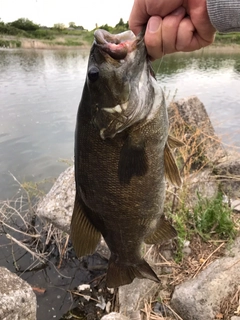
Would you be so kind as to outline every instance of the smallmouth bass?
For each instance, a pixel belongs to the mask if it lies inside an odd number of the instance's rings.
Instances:
[[[181,185],[181,179],[169,146],[173,147],[182,145],[179,141],[168,135],[168,121],[166,105],[163,92],[156,80],[149,61],[142,33],[136,37],[130,30],[117,35],[113,35],[104,30],[97,29],[94,34],[94,41],[90,52],[86,79],[78,111],[75,135],[75,168],[76,196],[71,225],[71,235],[73,246],[78,257],[93,253],[99,241],[102,234],[111,252],[109,262],[106,282],[108,287],[116,287],[131,283],[134,278],[147,278],[158,282],[159,278],[141,255],[141,248],[143,243],[152,244],[160,244],[176,236],[176,231],[165,218],[163,214],[163,207],[165,195],[165,175],[174,184]]]

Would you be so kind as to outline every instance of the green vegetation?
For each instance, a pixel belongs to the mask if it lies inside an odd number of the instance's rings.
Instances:
[[[202,195],[198,194],[198,201],[192,208],[181,205],[176,211],[173,217],[174,225],[178,233],[176,256],[176,261],[181,261],[183,257],[183,251],[184,243],[187,239],[191,241],[194,236],[199,235],[203,241],[214,240],[232,240],[236,235],[237,231],[235,223],[233,220],[232,211],[228,205],[228,204],[223,202],[223,195],[219,192],[216,197],[209,199],[203,197]]]
[[[75,22],[69,22],[69,27],[68,28],[62,23],[55,23],[52,28],[43,27],[26,18],[20,18],[12,22],[8,23],[0,22],[0,35],[5,38],[9,36],[17,37],[16,43],[11,42],[7,43],[8,42],[3,43],[3,40],[1,40],[1,46],[16,47],[21,46],[21,41],[20,43],[19,38],[27,38],[32,39],[47,40],[50,45],[78,46],[85,44],[83,43],[90,45],[93,40],[93,33],[95,29],[90,31],[86,30],[81,25],[77,26]],[[216,33],[215,44],[226,44],[230,45],[235,44],[240,44],[240,33],[234,33],[226,34]],[[122,18],[121,18],[117,24],[113,27],[105,24],[98,27],[112,33],[119,33],[128,30],[129,28],[128,22],[125,23]],[[77,40],[67,39],[76,36],[80,38]],[[8,39],[4,39],[4,41],[10,40]],[[58,39],[61,37],[61,40]],[[65,40],[64,42],[62,38]]]
[[[17,40],[8,40],[0,39],[0,47],[5,48],[20,48],[21,46],[21,41]]]
[[[81,46],[84,44],[90,45],[93,40],[93,33],[95,29],[91,31],[85,30],[83,26],[78,26],[73,22],[69,22],[69,29],[62,23],[57,23],[51,28],[43,27],[35,23],[28,19],[24,18],[21,18],[17,20],[10,23],[5,23],[0,20],[0,35],[4,39],[0,41],[0,46],[4,47],[17,47],[21,46],[21,41],[19,41],[19,38],[26,38],[33,39],[46,40],[49,42],[44,42],[52,45],[75,46]],[[117,33],[125,31],[129,28],[128,23],[124,23],[122,19],[118,22],[115,27],[108,26],[107,24],[99,27],[113,33]],[[10,37],[17,38],[14,43],[8,39]]]
[[[240,33],[231,33],[225,34],[221,33],[217,33],[215,39],[215,43],[228,44],[240,44]]]
[[[9,25],[14,28],[26,31],[34,31],[38,29],[39,29],[40,26],[34,23],[30,20],[25,18],[21,18],[17,20],[10,23]]]

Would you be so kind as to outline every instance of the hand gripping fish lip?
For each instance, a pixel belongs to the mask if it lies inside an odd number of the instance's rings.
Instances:
[[[103,51],[109,55],[114,59],[118,60],[122,60],[126,58],[127,54],[131,52],[136,49],[137,43],[141,40],[140,37],[136,37],[133,32],[129,30],[121,33],[117,35],[113,34],[110,34],[106,31],[101,29],[97,29],[94,33],[95,40],[95,44],[100,47],[101,47],[102,51]]]

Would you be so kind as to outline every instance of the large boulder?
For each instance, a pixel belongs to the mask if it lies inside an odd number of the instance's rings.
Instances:
[[[228,298],[236,292],[240,282],[240,238],[237,238],[225,257],[219,258],[212,263],[195,278],[187,281],[177,286],[174,291],[171,301],[172,308],[185,320],[206,320],[216,319],[217,315],[221,314],[220,310],[222,301],[227,301]]]
[[[35,320],[37,308],[36,297],[30,285],[20,278],[15,274],[11,273],[7,268],[0,267],[0,277],[1,281],[0,290],[0,320]]]
[[[73,209],[75,197],[75,188],[74,171],[74,167],[70,166],[61,174],[56,181],[47,195],[43,199],[39,204],[37,210],[37,215],[45,219],[50,222],[56,227],[70,234],[70,226]]]

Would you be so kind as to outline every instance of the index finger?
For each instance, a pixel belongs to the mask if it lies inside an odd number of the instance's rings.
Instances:
[[[132,31],[136,34],[138,34],[147,23],[150,17],[153,16],[157,16],[164,17],[182,5],[183,1],[184,0],[174,0],[170,1],[162,0],[135,0],[130,14],[129,21],[129,26]]]

